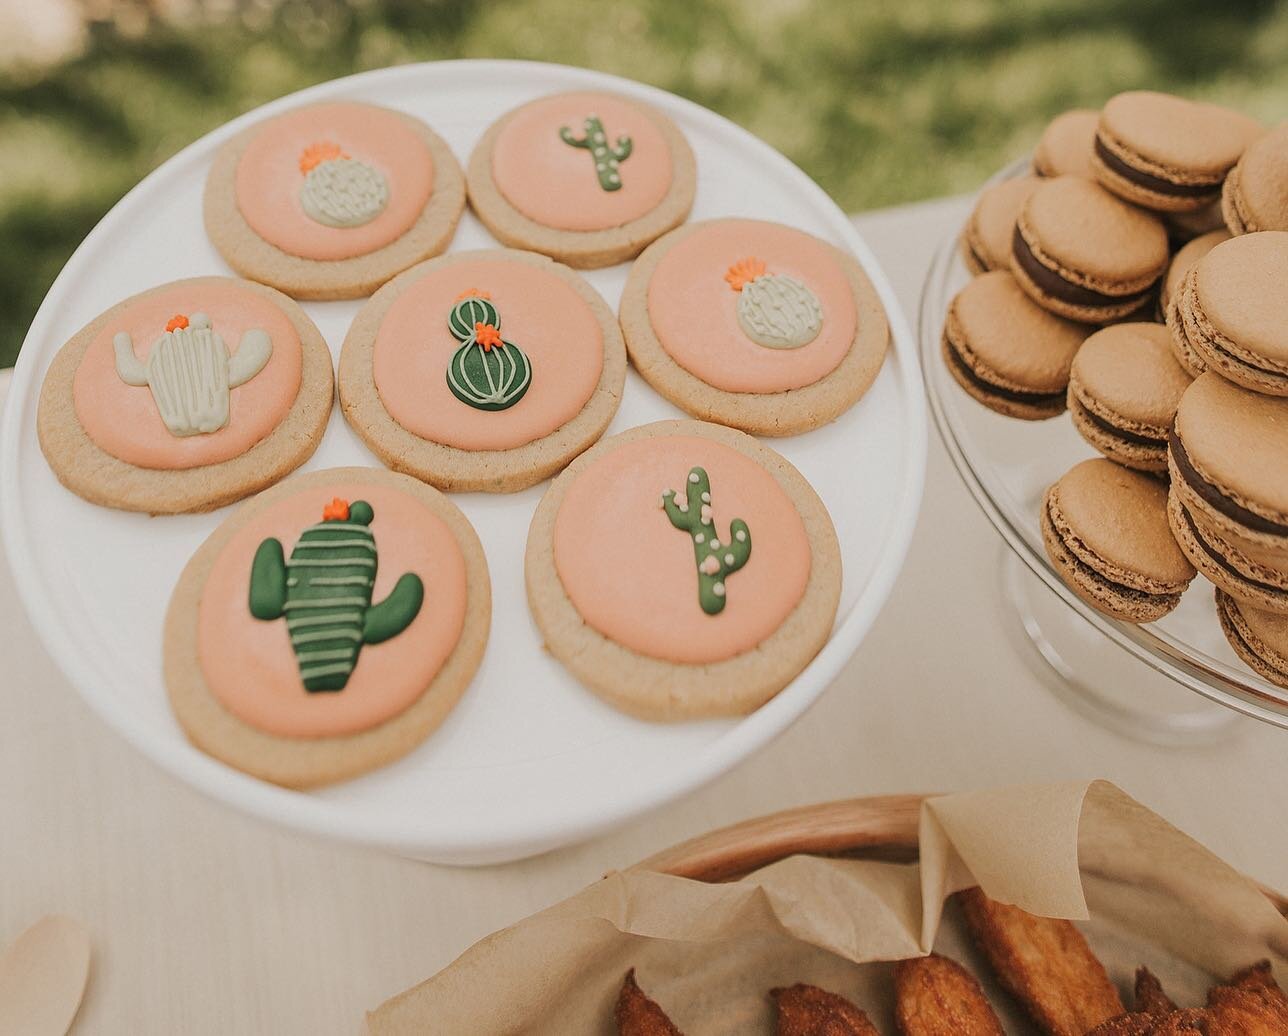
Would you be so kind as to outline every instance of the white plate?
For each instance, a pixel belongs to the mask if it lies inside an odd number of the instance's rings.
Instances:
[[[519,858],[584,838],[666,802],[720,775],[782,731],[815,700],[854,652],[889,593],[905,556],[920,502],[925,462],[925,407],[913,341],[891,289],[871,252],[836,205],[790,161],[729,121],[676,96],[611,76],[553,65],[471,61],[395,67],[316,86],[253,111],[194,143],[146,178],[103,219],[68,262],[42,305],[26,338],[3,417],[3,534],[19,589],[45,646],[92,708],[128,741],[173,774],[235,807],[291,827],[440,862],[480,863]],[[528,524],[544,485],[511,496],[455,496],[481,536],[492,572],[495,636],[477,677],[443,727],[408,757],[370,775],[310,794],[284,790],[234,771],[189,746],[168,707],[161,677],[161,629],[170,592],[189,555],[230,511],[198,516],[152,518],[94,507],[61,488],[43,459],[35,432],[36,401],[44,372],[60,345],[96,314],[128,295],[180,277],[228,272],[202,229],[201,192],[214,150],[247,125],[306,102],[345,98],[398,108],[428,121],[464,162],[484,128],[508,109],[542,94],[577,89],[620,91],[656,105],[678,123],[695,150],[700,174],[693,218],[749,215],[799,227],[855,252],[875,284],[891,320],[894,348],[869,395],[833,425],[801,437],[772,441],[815,485],[836,522],[844,559],[844,588],[833,638],[806,671],[771,702],[746,719],[658,725],[632,720],[599,701],[544,653],[526,606],[521,562]],[[377,462],[336,413],[306,470]],[[659,418],[682,416],[631,373],[612,433]],[[304,304],[336,354],[359,301]],[[587,275],[615,308],[628,268],[625,264]],[[452,246],[459,250],[494,244],[473,216],[465,216]]]

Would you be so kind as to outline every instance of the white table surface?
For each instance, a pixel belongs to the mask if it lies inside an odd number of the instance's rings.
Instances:
[[[47,912],[80,918],[93,932],[95,956],[77,1033],[294,1034],[356,1033],[364,1010],[441,968],[477,939],[571,894],[603,873],[705,830],[764,812],[825,799],[890,792],[956,790],[1002,783],[1107,777],[1264,883],[1288,891],[1288,734],[1248,719],[1222,744],[1204,749],[1164,749],[1127,740],[1081,718],[1043,687],[1016,646],[999,590],[1000,540],[967,494],[932,431],[925,503],[911,553],[889,605],[844,674],[796,726],[755,758],[691,797],[596,841],[525,862],[481,870],[446,869],[298,836],[239,815],[178,783],[128,748],[85,708],[36,642],[4,565],[0,572],[0,653],[4,708],[0,731],[0,946]],[[885,265],[911,317],[932,246],[965,216],[966,202],[952,199],[864,215],[856,221]]]

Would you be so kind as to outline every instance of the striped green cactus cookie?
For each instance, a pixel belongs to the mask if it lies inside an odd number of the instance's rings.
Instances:
[[[412,572],[402,575],[389,595],[378,604],[371,604],[378,563],[377,545],[369,526],[375,514],[366,501],[345,502],[337,497],[323,509],[323,521],[304,530],[286,561],[280,540],[266,538],[255,552],[250,579],[249,608],[254,618],[270,621],[284,617],[304,687],[310,692],[343,690],[353,672],[363,644],[378,644],[403,632],[418,615],[425,595],[422,580]]]
[[[462,344],[449,361],[446,376],[449,388],[458,399],[470,406],[483,411],[501,411],[515,405],[529,389],[532,377],[531,362],[518,346],[501,338],[499,313],[486,294],[469,292],[457,299],[449,315],[448,324],[452,335]]]

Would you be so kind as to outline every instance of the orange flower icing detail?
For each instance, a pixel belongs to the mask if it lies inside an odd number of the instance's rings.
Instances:
[[[454,299],[454,303],[459,302],[467,298],[475,297],[491,301],[490,293],[473,288],[469,288],[462,292]]]
[[[307,174],[321,163],[329,160],[348,157],[337,143],[327,141],[311,144],[303,150],[298,161],[299,169],[302,174]]]
[[[475,323],[475,339],[485,352],[494,347],[500,347],[503,343],[498,328],[490,324],[480,323]]]
[[[764,275],[767,271],[767,264],[762,260],[752,257],[748,257],[733,264],[726,273],[724,278],[728,283],[733,291],[740,292],[749,283]]]
[[[172,332],[178,329],[186,329],[189,325],[189,321],[186,315],[180,314],[176,314],[165,324],[165,332]]]
[[[349,517],[350,509],[349,502],[336,496],[331,502],[324,507],[322,514],[323,520],[333,520],[346,521]]]

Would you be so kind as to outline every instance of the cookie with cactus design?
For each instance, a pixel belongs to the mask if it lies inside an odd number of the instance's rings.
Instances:
[[[155,514],[204,511],[232,502],[278,481],[310,457],[324,431],[334,394],[330,351],[315,325],[297,304],[271,287],[230,278],[206,277],[172,282],[123,300],[78,331],[55,356],[42,387],[36,423],[40,442],[50,466],[65,486],[94,504]]]
[[[620,305],[621,324],[632,363],[655,390],[692,415],[761,435],[790,435],[808,431],[834,419],[862,398],[878,374],[889,343],[889,325],[875,290],[854,257],[805,232],[774,223],[744,219],[723,219],[685,225],[654,242],[632,266]]]
[[[525,566],[529,605],[549,651],[591,690],[623,710],[645,719],[670,720],[745,714],[783,690],[827,641],[836,615],[841,584],[841,560],[836,535],[826,508],[803,477],[785,458],[740,431],[695,421],[662,421],[608,438],[578,458],[552,483],[535,512],[528,536]]]
[[[445,490],[503,492],[520,490],[556,473],[602,435],[620,403],[626,368],[625,346],[612,311],[582,276],[544,256],[512,249],[457,252],[423,263],[386,284],[358,313],[344,342],[339,365],[340,406],[347,421],[383,462]]]
[[[216,154],[205,186],[204,213],[208,236],[230,266],[245,276],[272,285],[298,299],[354,298],[367,295],[399,272],[448,248],[465,203],[464,174],[447,145],[427,125],[404,113],[356,102],[328,102],[296,108],[257,123],[225,143]]]
[[[164,675],[172,708],[190,739],[202,750],[257,777],[290,787],[310,787],[351,777],[389,762],[419,746],[445,718],[468,685],[482,658],[490,624],[490,582],[481,545],[468,521],[446,497],[415,479],[378,469],[346,468],[315,472],[288,480],[246,503],[221,524],[187,564],[173,594],[165,624]]]
[[[540,252],[577,268],[597,268],[630,259],[650,242],[685,220],[693,204],[697,170],[691,149],[674,123],[654,107],[622,94],[575,92],[541,97],[506,114],[488,129],[470,157],[467,174],[470,203],[482,222],[504,244]]]

